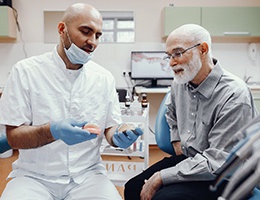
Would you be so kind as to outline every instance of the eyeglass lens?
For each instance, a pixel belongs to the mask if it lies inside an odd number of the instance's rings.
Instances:
[[[179,51],[175,52],[171,55],[167,55],[164,57],[165,58],[163,59],[169,61],[172,57],[173,59],[177,57],[181,57],[182,55],[183,54],[187,51],[192,49],[200,45],[200,44],[201,43],[197,44],[186,49],[182,51]]]

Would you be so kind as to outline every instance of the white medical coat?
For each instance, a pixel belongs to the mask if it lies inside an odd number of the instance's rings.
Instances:
[[[42,55],[29,58],[19,62],[13,67],[5,87],[0,103],[0,123],[3,124],[17,126],[24,124],[37,126],[55,120],[70,118],[81,121],[87,121],[93,123],[97,123],[101,128],[103,133],[105,128],[121,123],[120,110],[117,94],[115,88],[115,80],[111,73],[99,65],[91,61],[84,65],[75,81],[72,74],[66,68],[65,64],[58,54],[56,48],[53,51]],[[23,176],[25,175],[54,182],[63,183],[68,183],[71,178],[77,183],[80,183],[93,173],[107,173],[104,167],[101,163],[100,148],[103,136],[103,134],[95,139],[70,146],[59,140],[38,148],[32,149],[19,149],[19,159],[13,163],[13,170],[8,177]]]

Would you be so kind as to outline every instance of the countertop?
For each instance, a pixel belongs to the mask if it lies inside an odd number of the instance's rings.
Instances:
[[[170,89],[170,87],[160,88],[151,88],[141,87],[137,87],[135,88],[137,93],[167,93]],[[260,82],[256,82],[258,83],[248,83],[249,88],[253,91],[257,91],[259,90],[260,92]]]
[[[248,85],[251,90],[260,90],[260,82],[249,82]]]

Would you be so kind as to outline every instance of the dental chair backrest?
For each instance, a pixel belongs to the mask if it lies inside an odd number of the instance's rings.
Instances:
[[[9,155],[8,151],[12,149],[11,148],[7,141],[6,132],[6,128],[5,126],[0,124],[0,158],[4,158],[4,157]]]
[[[247,159],[244,164],[237,169],[230,178],[229,182],[226,187],[221,196],[218,200],[237,200],[241,199],[258,200],[260,199],[260,191],[258,187],[260,183],[260,157],[259,153],[260,147],[260,139],[259,139],[254,143],[256,144],[252,144],[252,149],[253,149],[252,153],[248,154]],[[258,135],[259,133],[260,135],[260,129],[259,131]]]
[[[8,151],[12,149],[11,148],[7,141],[6,135],[2,135],[1,137],[0,135],[0,158],[2,153],[3,154]]]
[[[161,103],[156,117],[155,128],[155,136],[156,142],[159,148],[163,151],[171,155],[176,155],[174,151],[173,147],[170,141],[170,129],[168,124],[166,120],[165,114],[167,109],[165,103],[166,99],[169,98],[170,94],[170,90],[169,92],[167,92],[163,99]]]
[[[248,124],[241,129],[238,133],[234,135],[235,139],[240,133],[244,135],[244,139],[241,140],[232,150],[227,160],[223,165],[218,171],[215,182],[211,188],[217,188],[220,183],[225,179],[230,179],[221,197],[218,198],[218,200],[233,200],[244,199],[246,198],[252,200],[260,199],[260,192],[258,188],[260,181],[260,157],[259,153],[260,147],[260,115]]]

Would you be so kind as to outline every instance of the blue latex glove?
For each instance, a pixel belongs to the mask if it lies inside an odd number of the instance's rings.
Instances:
[[[50,123],[50,131],[55,140],[61,139],[63,141],[67,144],[69,145],[73,145],[79,143],[96,138],[97,136],[96,134],[92,134],[86,130],[81,128],[87,123],[85,122],[79,122],[75,120],[71,119],[66,119],[64,120],[58,121],[54,121]]]
[[[113,136],[112,140],[115,145],[121,148],[126,148],[130,146],[136,141],[139,136],[143,134],[143,130],[137,127],[135,130],[128,130],[121,132],[117,131],[119,130],[117,129]]]

